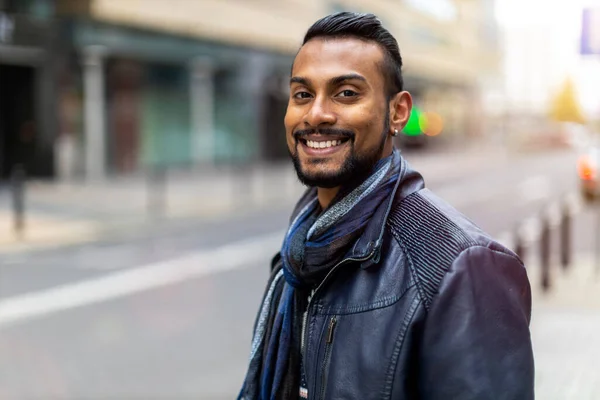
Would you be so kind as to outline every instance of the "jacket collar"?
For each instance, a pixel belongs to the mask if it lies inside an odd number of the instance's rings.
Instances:
[[[400,164],[399,176],[395,186],[388,199],[381,204],[367,225],[363,233],[347,257],[355,259],[367,259],[361,264],[361,268],[366,269],[380,262],[381,250],[388,217],[393,206],[399,202],[400,200],[424,187],[424,181],[420,173],[413,169],[405,159],[400,155]]]

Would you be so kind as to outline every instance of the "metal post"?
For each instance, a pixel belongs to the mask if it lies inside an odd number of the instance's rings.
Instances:
[[[600,205],[597,206],[596,219],[596,237],[595,244],[594,249],[595,247],[596,269],[596,274],[600,274]]]
[[[152,217],[160,217],[165,215],[166,211],[166,168],[162,166],[158,165],[150,168],[148,175],[147,197],[148,203],[148,214]]]
[[[25,202],[25,183],[26,175],[25,170],[22,164],[18,164],[13,167],[11,174],[12,197],[13,203],[14,224],[13,226],[15,235],[20,238],[22,238],[25,227],[25,222],[24,218],[25,208],[24,204]]]
[[[256,167],[252,161],[245,160],[241,158],[236,158],[234,154],[231,154],[230,165],[229,169],[232,173],[231,179],[232,187],[232,194],[234,197],[234,203],[238,206],[246,206],[253,203],[254,187],[254,182]]]
[[[560,239],[561,264],[563,269],[567,269],[571,263],[571,255],[572,251],[571,246],[571,227],[572,223],[571,218],[571,210],[569,204],[565,203],[562,209],[562,215],[560,228],[561,232]]]
[[[524,240],[521,233],[520,233],[518,229],[517,230],[515,236],[515,252],[524,263],[525,261],[526,252],[525,249],[525,245]]]
[[[594,247],[595,249],[596,266],[595,271],[596,275],[600,274],[600,201],[595,197],[594,206],[596,209],[596,242]],[[600,152],[597,152],[597,156],[596,165],[600,165]],[[598,171],[595,172],[598,174]]]
[[[540,239],[540,253],[541,275],[541,284],[543,291],[547,291],[551,288],[550,265],[550,225],[548,219],[548,217],[544,215],[542,219],[542,225]]]

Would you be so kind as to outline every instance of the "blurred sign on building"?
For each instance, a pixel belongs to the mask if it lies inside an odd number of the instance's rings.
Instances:
[[[581,47],[580,51],[582,55],[600,55],[600,8],[588,8],[583,10],[582,21]]]

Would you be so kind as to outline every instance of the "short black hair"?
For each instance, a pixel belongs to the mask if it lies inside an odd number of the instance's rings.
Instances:
[[[308,30],[303,40],[303,45],[315,38],[357,38],[362,40],[374,42],[380,45],[384,51],[384,60],[382,65],[386,86],[386,96],[389,101],[396,93],[403,91],[402,60],[398,43],[392,34],[384,27],[379,19],[373,14],[368,14],[349,12],[341,12],[329,15],[315,22]]]

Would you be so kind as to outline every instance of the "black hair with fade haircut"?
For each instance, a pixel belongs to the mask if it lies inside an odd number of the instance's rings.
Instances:
[[[361,40],[374,42],[380,45],[384,51],[384,59],[382,67],[386,84],[386,95],[388,102],[397,93],[403,91],[402,60],[398,44],[396,40],[375,15],[350,12],[341,12],[329,15],[319,20],[312,25],[307,32],[303,40],[303,45],[315,38],[329,38],[333,39],[344,38],[356,38]]]

